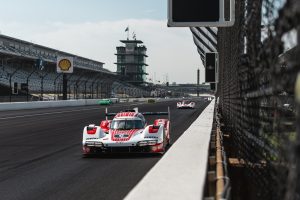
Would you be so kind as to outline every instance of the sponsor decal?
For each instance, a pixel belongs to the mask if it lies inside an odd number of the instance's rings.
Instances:
[[[121,112],[123,113],[119,113],[115,116],[116,118],[121,117],[132,117],[137,116],[137,113],[133,112]]]
[[[130,136],[127,134],[117,134],[116,133],[115,138],[126,138]]]
[[[111,140],[114,141],[129,141],[132,136],[140,130],[141,129],[133,129],[131,130],[125,130],[127,131],[121,130],[111,130]]]
[[[71,57],[58,57],[57,60],[57,72],[60,73],[73,73],[73,58]]]
[[[144,138],[154,139],[157,139],[159,137],[155,136],[148,136]]]

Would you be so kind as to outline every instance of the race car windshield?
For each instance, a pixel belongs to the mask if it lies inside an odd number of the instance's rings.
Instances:
[[[141,120],[113,120],[111,124],[111,129],[120,130],[125,130],[136,129],[140,129],[144,128],[143,125],[143,124]]]

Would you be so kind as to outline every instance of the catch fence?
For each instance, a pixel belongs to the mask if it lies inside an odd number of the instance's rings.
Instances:
[[[298,42],[299,42],[300,0],[236,0],[236,21],[235,26],[228,28],[218,28],[219,73],[217,89],[217,97],[219,98],[222,130],[228,136],[225,142],[225,149],[229,158],[229,170],[232,182],[232,199],[300,199],[300,116],[300,54]],[[233,160],[238,162],[231,162]]]

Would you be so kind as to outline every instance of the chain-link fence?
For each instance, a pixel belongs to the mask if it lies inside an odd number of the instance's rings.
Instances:
[[[220,109],[223,125],[222,130],[228,137],[225,143],[230,165],[229,169],[232,182],[232,199],[300,199],[300,170],[299,166],[300,120],[296,117],[299,112],[300,96],[300,52],[297,43],[297,36],[299,40],[300,0],[236,0],[236,23],[234,27],[228,28],[218,28],[219,80],[217,91],[220,102]]]

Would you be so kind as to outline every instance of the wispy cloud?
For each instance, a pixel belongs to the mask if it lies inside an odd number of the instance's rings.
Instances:
[[[192,35],[188,28],[167,28],[165,21],[144,19],[129,19],[125,20],[113,21],[89,22],[73,24],[69,24],[60,22],[46,24],[36,27],[16,23],[8,25],[0,21],[1,33],[40,44],[86,57],[104,62],[106,68],[115,71],[117,67],[112,63],[116,62],[116,46],[122,45],[118,40],[126,39],[127,35],[124,31],[128,24],[130,27],[130,31],[136,33],[137,39],[142,40],[148,49],[148,57],[147,62],[149,66],[146,71],[152,76],[156,73],[156,78],[164,81],[162,76],[168,75],[170,82],[196,82],[196,69],[200,67],[202,68],[202,64],[192,39]],[[202,70],[202,80],[204,80],[203,75],[204,74]]]

